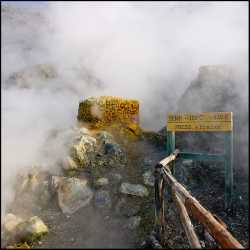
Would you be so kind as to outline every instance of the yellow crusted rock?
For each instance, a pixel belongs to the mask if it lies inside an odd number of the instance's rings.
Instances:
[[[120,98],[121,97],[102,96],[97,98],[92,97],[85,100],[79,103],[79,106],[77,119],[82,122],[87,123],[93,128],[102,128],[107,127],[115,123],[130,124],[139,124],[139,102],[136,100]]]

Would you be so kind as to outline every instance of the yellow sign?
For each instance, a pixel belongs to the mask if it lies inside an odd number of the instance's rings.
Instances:
[[[201,131],[205,132],[228,131],[232,131],[233,124],[232,119],[232,112],[209,112],[205,113],[168,113],[167,122],[167,130],[170,131]]]

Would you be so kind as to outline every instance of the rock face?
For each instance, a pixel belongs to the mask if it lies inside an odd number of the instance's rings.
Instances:
[[[248,166],[242,166],[247,162],[248,154],[248,129],[249,119],[248,121],[247,99],[245,96],[245,91],[242,84],[242,81],[235,70],[224,65],[213,65],[207,66],[200,67],[197,78],[193,80],[180,99],[177,112],[233,112],[234,132],[234,143],[235,153],[234,157],[237,167],[241,167],[248,171]],[[213,142],[219,139],[223,141],[223,135],[219,134],[215,135],[211,133],[207,134],[203,132],[203,135],[199,135],[197,139],[193,134],[192,136],[187,135],[187,141],[182,141],[183,148],[191,150],[203,149],[207,152],[207,151],[215,153],[223,151],[223,143],[218,145],[217,143]],[[215,147],[219,150],[215,152]],[[194,148],[190,148],[190,146],[194,146]],[[176,143],[178,147],[178,141]]]
[[[84,180],[72,177],[73,178],[59,177],[54,177],[53,180],[54,186],[57,191],[58,195],[58,202],[61,209],[64,214],[73,214],[79,209],[88,205],[93,197],[93,193],[91,189],[89,188],[87,184],[87,180]]]
[[[135,196],[144,197],[149,195],[149,193],[146,187],[143,186],[139,184],[122,183],[120,188],[120,192],[124,194],[131,195]]]
[[[57,69],[56,69],[55,65],[49,64],[39,64],[29,68],[27,68],[18,72],[12,74],[9,78],[7,83],[9,86],[14,85],[20,88],[29,88],[33,87],[38,88],[46,87],[48,84],[48,80],[52,80],[58,77]],[[34,83],[35,80],[35,85]]]

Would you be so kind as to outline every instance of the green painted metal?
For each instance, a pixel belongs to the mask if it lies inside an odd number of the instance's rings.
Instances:
[[[174,152],[175,148],[175,132],[169,131],[167,131],[167,156]],[[173,162],[169,164],[171,164],[171,168],[173,176],[175,172],[174,162]]]
[[[233,132],[225,132],[225,205],[226,209],[230,208],[232,205],[233,187]]]
[[[178,158],[183,159],[190,159],[200,161],[204,161],[208,160],[215,161],[224,161],[225,159],[225,155],[221,154],[210,154],[198,153],[184,152],[180,152],[178,156]]]
[[[223,132],[225,135],[224,139],[225,141],[225,153],[223,154],[209,154],[201,153],[181,152],[179,153],[178,158],[183,159],[191,159],[197,161],[204,161],[208,160],[215,161],[224,161],[225,169],[225,208],[227,209],[232,207],[233,198],[233,131],[228,131],[230,132]],[[167,144],[166,152],[167,150],[167,156],[174,152],[175,148],[175,132],[169,131],[167,131],[167,141],[166,146]],[[171,167],[172,171],[173,176],[175,171],[174,165],[174,162],[173,162]]]
[[[166,147],[167,152],[167,156],[174,152],[175,148],[175,132],[169,131],[167,131],[167,149]],[[169,202],[173,201],[172,200],[171,192],[171,188],[170,186],[166,187],[167,193],[168,195],[169,193],[168,198]],[[175,163],[174,161],[170,163],[170,166],[171,172],[174,176],[175,174]]]

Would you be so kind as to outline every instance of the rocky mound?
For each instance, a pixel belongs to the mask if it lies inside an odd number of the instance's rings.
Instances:
[[[235,165],[245,173],[248,172],[247,162],[248,156],[248,122],[249,124],[248,116],[248,112],[245,98],[242,98],[242,89],[240,88],[241,84],[238,79],[234,70],[226,65],[212,65],[210,66],[203,66],[199,68],[199,72],[197,78],[193,80],[180,99],[178,103],[178,112],[233,112],[234,134],[234,151]],[[223,152],[224,143],[223,142],[223,133],[182,133],[182,140],[177,136],[177,141],[176,145],[187,151],[198,151],[215,153],[219,153]],[[161,134],[165,134],[166,129],[161,130]]]

